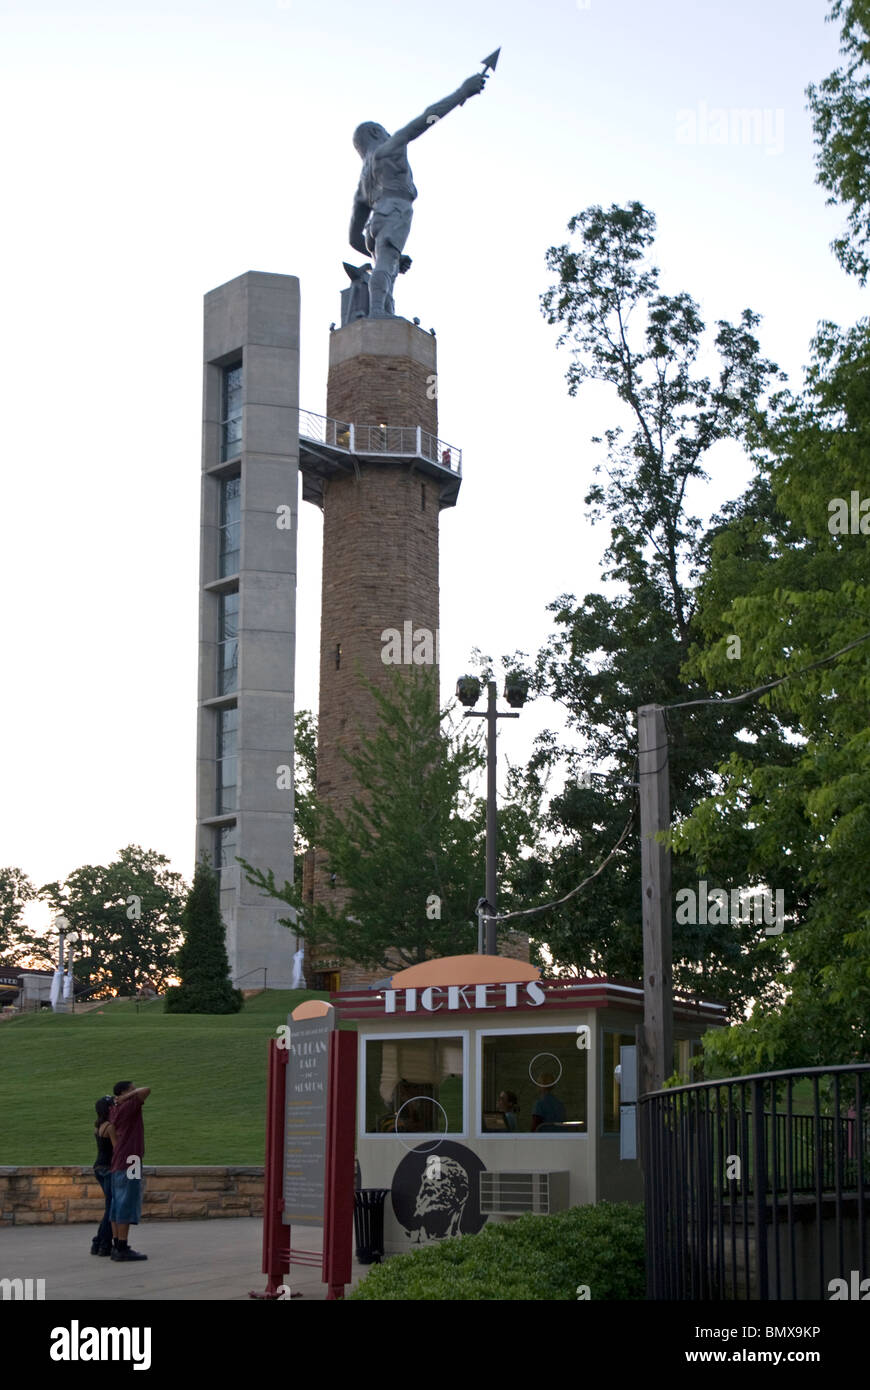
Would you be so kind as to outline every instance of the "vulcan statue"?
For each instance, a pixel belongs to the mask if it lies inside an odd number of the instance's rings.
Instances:
[[[355,196],[349,234],[350,246],[375,260],[368,286],[369,302],[368,317],[378,318],[395,316],[393,289],[397,274],[407,270],[412,261],[403,252],[412,221],[412,204],[417,195],[407,157],[407,144],[424,133],[452,110],[483,90],[489,68],[494,70],[498,55],[498,50],[484,61],[484,71],[469,78],[452,94],[427,108],[422,114],[392,136],[378,123],[366,122],[358,126],[353,135],[353,143],[363,162],[359,185]]]

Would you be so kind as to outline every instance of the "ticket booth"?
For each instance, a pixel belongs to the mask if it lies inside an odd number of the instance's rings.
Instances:
[[[599,980],[540,981],[538,968],[504,957],[471,955],[429,961],[393,976],[389,988],[338,992],[331,998],[340,1019],[356,1021],[359,1041],[357,1151],[362,1187],[389,1189],[385,1215],[385,1252],[396,1253],[451,1235],[479,1231],[487,1221],[507,1221],[525,1212],[546,1213],[601,1200],[642,1201],[642,1178],[635,1145],[635,1026],[642,1021],[643,989]],[[675,1069],[686,1070],[705,1030],[725,1024],[723,1007],[688,1000],[674,1005]]]

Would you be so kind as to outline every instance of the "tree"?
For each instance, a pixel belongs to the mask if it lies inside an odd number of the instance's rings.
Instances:
[[[166,992],[165,1013],[228,1014],[238,1012],[243,1006],[242,991],[232,987],[229,977],[229,965],[225,942],[225,927],[220,913],[219,890],[216,874],[206,862],[201,861],[196,865],[193,884],[185,904],[182,920],[184,942],[177,955],[175,969],[182,983]]]
[[[135,994],[143,984],[151,984],[159,991],[173,973],[174,956],[180,941],[180,924],[186,889],[181,875],[169,869],[169,859],[155,851],[131,845],[119,851],[117,858],[108,865],[86,865],[76,870],[63,881],[43,885],[38,896],[51,904],[53,912],[64,915],[80,939],[76,946],[75,971],[78,981],[86,981],[96,998]]]
[[[688,293],[664,294],[648,257],[656,228],[653,214],[634,201],[626,206],[590,207],[567,224],[580,244],[551,247],[546,262],[559,279],[541,298],[547,321],[561,327],[558,345],[570,344],[574,355],[566,377],[573,396],[587,380],[603,382],[615,392],[618,423],[592,442],[606,447],[607,461],[586,497],[590,520],[610,526],[603,579],[620,585],[617,594],[591,593],[580,603],[567,593],[550,605],[557,629],[526,670],[534,692],[549,696],[565,707],[571,742],[548,732],[539,738],[529,775],[564,773],[564,785],[549,801],[545,824],[554,846],[532,871],[543,901],[558,898],[593,870],[619,839],[636,804],[636,708],[645,703],[669,704],[691,696],[681,673],[694,636],[696,584],[706,565],[707,529],[687,509],[687,489],[705,478],[717,445],[743,440],[776,367],[762,356],[754,333],[759,317],[746,308],[736,325],[719,320],[712,345],[719,363],[713,380],[695,367],[706,329],[697,305]],[[594,890],[539,918],[533,930],[560,968],[634,979],[642,974],[640,845],[636,816],[631,831]],[[748,997],[768,986],[773,966],[749,949],[760,933],[741,926],[674,925],[674,975],[676,986],[720,999],[737,1015]],[[674,818],[682,818],[715,779],[715,763],[730,750],[747,715],[707,711],[691,721],[671,717],[671,799]],[[745,886],[745,865],[737,857],[717,867],[723,886]],[[674,868],[674,885],[698,882],[698,865],[689,856]],[[773,720],[754,710],[749,736],[775,735]],[[522,652],[510,664],[528,661]]]
[[[792,672],[794,677],[762,697],[789,730],[792,755],[752,768],[739,754],[728,761],[719,794],[702,802],[680,829],[681,842],[707,857],[742,835],[762,873],[787,875],[798,884],[794,928],[786,936],[787,957],[778,980],[780,1006],[773,1010],[756,1007],[747,1021],[705,1040],[706,1066],[719,1072],[870,1060],[870,901],[865,864],[870,820],[870,584],[866,540],[870,523],[870,327],[866,318],[848,330],[823,322],[813,341],[802,394],[781,393],[758,425],[754,442],[758,474],[746,496],[724,519],[702,594],[698,626],[704,637],[689,666],[711,683],[722,675],[724,631],[736,626],[744,637],[749,682]],[[864,283],[870,266],[870,5],[867,0],[833,0],[829,19],[843,19],[841,47],[849,62],[808,93],[816,131],[818,180],[849,210],[847,232],[833,247],[843,268]]]
[[[323,904],[306,905],[299,885],[277,885],[273,873],[240,860],[250,882],[293,908],[299,920],[284,922],[310,941],[328,942],[340,956],[370,968],[395,969],[396,958],[407,966],[437,956],[475,951],[477,942],[476,904],[484,889],[485,802],[473,796],[469,785],[484,763],[478,738],[457,735],[449,724],[449,711],[437,711],[437,668],[390,668],[391,686],[386,692],[365,681],[378,709],[379,725],[375,734],[361,734],[358,753],[345,754],[360,791],[342,817],[326,804],[315,805],[318,845],[327,855],[327,869],[347,893],[346,906],[338,912]],[[519,855],[523,836],[533,835],[533,818],[504,817],[500,847],[503,872]]]
[[[16,867],[0,868],[0,961],[8,965],[16,965],[32,954],[36,941],[23,920],[23,910],[26,904],[36,898],[36,890],[29,877]]]
[[[865,530],[842,532],[829,528],[853,493],[870,501],[870,326],[866,321],[846,332],[824,323],[813,343],[813,358],[801,396],[781,393],[757,433],[759,478],[714,543],[698,624],[706,640],[692,655],[688,670],[715,686],[724,675],[726,631],[742,634],[744,682],[751,686],[808,666],[829,655],[841,654],[789,680],[761,697],[790,731],[790,756],[750,762],[736,752],[721,769],[723,782],[717,794],[703,801],[679,828],[676,840],[704,860],[741,840],[759,873],[772,882],[798,882],[796,925],[785,937],[787,956],[778,980],[781,1005],[775,1011],[756,1006],[750,1018],[704,1044],[711,1063],[723,1071],[870,1061],[870,907],[866,847],[870,837],[870,640],[870,571]],[[754,504],[762,495],[775,500],[776,519]]]
[[[868,251],[870,244],[870,0],[833,0],[827,21],[843,20],[840,51],[848,61],[816,86],[810,85],[807,90],[817,146],[817,181],[830,192],[827,204],[843,204],[848,210],[846,234],[834,241],[833,249],[842,267],[865,285],[870,266]]]

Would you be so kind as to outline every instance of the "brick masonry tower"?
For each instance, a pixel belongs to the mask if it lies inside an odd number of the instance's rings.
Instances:
[[[439,632],[438,542],[440,509],[455,505],[461,479],[461,455],[438,438],[436,342],[434,336],[402,318],[359,318],[331,333],[326,418],[300,412],[300,467],[303,474],[303,498],[322,506],[324,522],[317,793],[341,816],[355,793],[354,775],[340,754],[359,747],[358,727],[374,733],[377,709],[357,674],[386,689],[390,670],[382,660],[384,630]],[[341,961],[316,948],[305,960],[308,986],[333,989],[357,987],[378,978],[378,973]],[[313,898],[339,910],[346,904],[340,885],[332,885],[319,851],[306,876]]]

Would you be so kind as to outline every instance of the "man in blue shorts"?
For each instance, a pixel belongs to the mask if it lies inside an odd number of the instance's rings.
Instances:
[[[129,1225],[139,1223],[141,1215],[142,1191],[141,1167],[144,1156],[144,1125],[142,1109],[145,1100],[150,1093],[150,1087],[136,1088],[131,1081],[121,1081],[114,1086],[115,1105],[111,1115],[113,1121],[110,1131],[114,1146],[111,1169],[112,1185],[111,1217],[113,1236],[112,1260],[120,1262],[144,1260],[148,1257],[130,1249],[127,1240]]]

